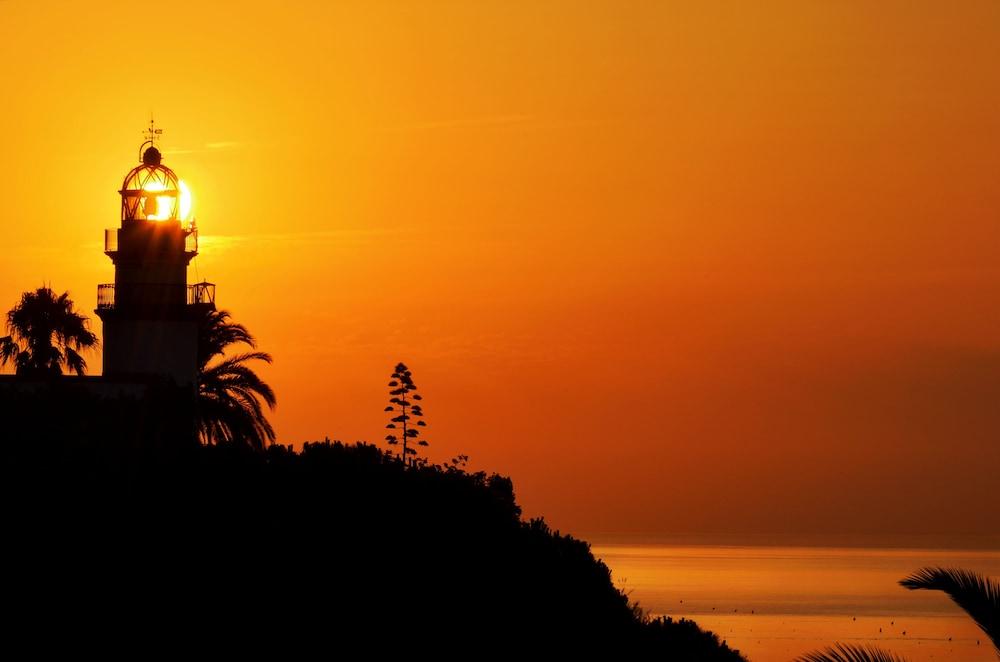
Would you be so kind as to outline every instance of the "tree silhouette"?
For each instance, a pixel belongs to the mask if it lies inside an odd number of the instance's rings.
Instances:
[[[1000,583],[993,579],[969,570],[926,567],[899,581],[900,585],[911,590],[939,590],[944,592],[971,617],[991,639],[999,656],[1000,648],[998,627],[1000,627]],[[835,646],[819,652],[814,652],[798,658],[795,662],[906,662],[903,658],[876,647],[835,644]]]
[[[274,391],[245,363],[258,360],[270,364],[273,358],[267,353],[258,351],[247,352],[225,357],[227,348],[236,344],[245,344],[255,351],[257,342],[244,326],[230,321],[230,312],[223,310],[207,310],[199,321],[198,340],[198,370],[196,412],[196,429],[201,442],[208,445],[236,443],[260,450],[275,440],[275,432],[266,417],[262,403],[272,409],[277,405]]]
[[[968,570],[936,567],[928,567],[921,569],[899,582],[901,586],[911,590],[938,590],[944,592],[960,607],[967,613],[993,642],[996,652],[1000,657],[1000,583],[996,580]]]
[[[814,652],[797,658],[796,662],[907,662],[904,658],[874,646],[863,646],[836,644],[820,652]]]
[[[96,335],[89,330],[89,319],[74,310],[74,305],[67,292],[57,296],[49,287],[41,287],[36,290],[23,293],[19,302],[8,312],[6,324],[9,335],[0,338],[0,365],[14,364],[17,375],[61,375],[63,366],[79,375],[83,375],[87,365],[80,352],[95,347],[99,344]]]
[[[410,462],[410,456],[417,456],[417,451],[413,446],[428,446],[426,439],[420,439],[421,428],[427,426],[423,418],[422,404],[413,402],[422,400],[422,396],[416,392],[417,388],[412,379],[412,374],[405,364],[397,363],[389,383],[390,405],[383,411],[396,413],[385,427],[391,430],[401,429],[401,434],[397,437],[394,431],[384,437],[390,446],[402,444],[400,458],[405,465]],[[409,423],[412,419],[417,419],[414,424]]]

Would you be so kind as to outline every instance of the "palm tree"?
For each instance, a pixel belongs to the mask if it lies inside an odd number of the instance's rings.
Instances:
[[[968,570],[933,567],[925,567],[899,582],[904,587],[911,590],[939,590],[945,593],[970,616],[992,641],[999,657],[1000,655],[1000,581],[985,576]]]
[[[835,645],[820,652],[811,653],[798,658],[796,662],[906,662],[905,659],[882,649],[872,646],[859,646],[840,644]]]
[[[226,349],[232,345],[243,344],[256,351],[256,341],[244,326],[230,321],[230,312],[223,310],[207,310],[199,322],[198,345],[198,389],[196,405],[196,425],[200,442],[207,444],[244,444],[259,451],[275,440],[275,433],[264,412],[263,403],[271,410],[277,405],[274,391],[245,363],[253,361],[273,362],[269,353],[257,351],[245,352],[226,357]]]
[[[1000,657],[1000,582],[969,570],[928,567],[921,569],[900,581],[900,585],[911,590],[925,589],[943,591],[960,607],[967,612],[992,641]],[[902,658],[875,647],[862,647],[837,644],[833,647],[800,657],[796,662],[906,662]]]
[[[19,302],[8,312],[6,324],[9,335],[0,338],[0,365],[14,364],[17,375],[61,375],[63,366],[79,375],[83,376],[87,365],[80,352],[98,346],[98,338],[89,329],[89,319],[74,310],[74,305],[67,291],[57,296],[51,288],[42,286],[34,291],[23,292]]]

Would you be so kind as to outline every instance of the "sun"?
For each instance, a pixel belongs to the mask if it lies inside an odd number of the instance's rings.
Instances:
[[[173,195],[155,196],[156,204],[155,213],[146,215],[146,220],[161,221],[176,218],[182,221],[188,220],[192,207],[192,196],[189,188],[183,180],[178,180],[178,205],[176,217],[173,213]],[[167,187],[161,182],[152,181],[145,184],[143,190],[152,192],[165,191]]]

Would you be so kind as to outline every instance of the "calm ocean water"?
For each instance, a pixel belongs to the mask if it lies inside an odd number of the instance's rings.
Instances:
[[[836,642],[877,645],[905,656],[911,662],[938,660],[997,662],[990,642],[966,615],[940,592],[904,590],[897,582],[918,568],[931,565],[960,567],[1000,577],[1000,551],[971,551],[903,549],[853,549],[793,547],[692,547],[649,545],[593,545],[593,553],[611,568],[614,581],[651,613],[693,619],[748,656],[752,662],[787,662],[804,653]]]

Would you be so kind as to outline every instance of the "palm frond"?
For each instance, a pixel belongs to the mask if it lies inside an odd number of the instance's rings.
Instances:
[[[276,405],[276,397],[272,388],[267,384],[250,368],[243,364],[249,361],[258,360],[271,364],[273,358],[265,352],[251,352],[232,356],[212,366],[205,368],[202,373],[202,382],[216,387],[231,386],[240,386],[254,391],[273,409]]]
[[[225,310],[214,310],[206,313],[199,326],[198,357],[198,363],[200,367],[205,367],[213,357],[223,354],[229,345],[244,344],[256,349],[256,340],[242,324],[230,322],[231,314]]]
[[[831,647],[798,657],[795,662],[905,662],[904,658],[874,646],[861,646],[847,645],[838,643]]]
[[[207,311],[199,326],[198,355],[199,375],[196,429],[203,444],[240,443],[261,451],[277,437],[266,417],[262,403],[272,410],[276,405],[276,397],[272,388],[259,377],[247,363],[254,361],[272,362],[271,354],[255,351],[226,356],[226,349],[233,344],[244,344],[255,350],[257,342],[244,326],[229,321],[230,315],[226,310]]]
[[[21,350],[17,343],[16,343],[10,335],[0,338],[0,365],[5,365],[9,362],[17,363],[17,360]]]
[[[900,581],[900,585],[911,590],[938,590],[945,593],[968,614],[992,641],[998,654],[1000,654],[1000,584],[997,580],[969,570],[937,567],[925,567]]]
[[[78,375],[81,376],[85,374],[87,364],[84,358],[76,351],[73,348],[66,346],[66,361],[67,367]]]

